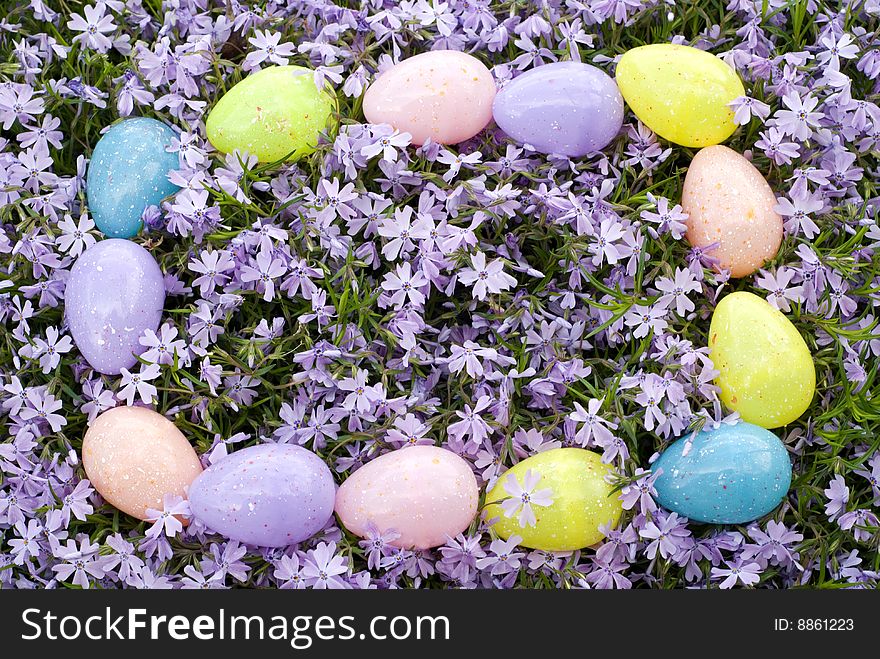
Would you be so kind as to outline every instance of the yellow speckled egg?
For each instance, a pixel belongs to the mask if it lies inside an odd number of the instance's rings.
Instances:
[[[504,540],[516,535],[522,538],[520,545],[530,548],[552,551],[570,551],[590,546],[602,540],[604,535],[600,528],[608,524],[614,525],[621,515],[621,503],[605,478],[611,471],[597,453],[577,448],[563,448],[545,451],[520,462],[500,477],[496,485],[487,495],[485,513],[487,520],[499,519],[492,527]],[[511,474],[522,488],[525,484],[526,473],[530,470],[534,479],[538,474],[541,478],[533,488],[534,492],[550,489],[551,504],[546,506],[532,505],[537,523],[533,526],[521,526],[518,513],[506,518],[500,503],[510,497],[504,483]]]
[[[174,424],[163,416],[149,409],[138,407],[117,407],[107,411],[97,417],[87,431],[82,443],[82,461],[88,478],[97,491],[113,506],[138,519],[146,519],[148,509],[163,510],[165,494],[186,497],[186,489],[203,470],[194,449]]]
[[[734,70],[722,60],[711,54],[689,46],[670,44],[652,44],[629,50],[620,59],[616,69],[616,79],[622,95],[638,118],[660,136],[672,142],[689,147],[702,147],[717,144],[728,138],[736,128],[733,118],[733,111],[727,106],[736,98],[745,94],[743,84]]]
[[[751,274],[776,255],[783,237],[783,220],[775,210],[776,197],[761,173],[742,155],[723,145],[715,145],[700,150],[693,159],[688,169],[682,192],[682,208],[688,214],[687,227],[687,238],[691,245],[702,247],[717,245],[708,254],[718,260],[719,266],[729,270],[732,277],[743,277]]]
[[[815,391],[816,374],[812,356],[804,340],[791,322],[764,299],[748,292],[734,292],[723,298],[714,311],[710,327],[709,340],[710,356],[719,372],[716,383],[721,389],[721,399],[728,408],[739,413],[743,420],[770,429],[783,426],[799,418],[810,405]]]

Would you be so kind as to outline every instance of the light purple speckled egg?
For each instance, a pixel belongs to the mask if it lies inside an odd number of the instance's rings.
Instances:
[[[65,288],[65,313],[72,337],[80,353],[96,371],[109,375],[118,375],[122,368],[130,368],[138,362],[136,357],[146,349],[137,341],[146,329],[156,330],[160,324],[165,298],[164,278],[158,264],[148,251],[136,243],[122,239],[109,239],[98,242],[80,255],[72,268]]]
[[[542,153],[580,157],[602,149],[620,132],[624,113],[623,99],[613,79],[596,67],[578,62],[557,62],[534,68],[510,81],[496,95],[493,107],[493,116],[499,127],[513,139],[530,145]]]
[[[329,467],[314,453],[299,446],[283,444],[263,444],[236,451],[208,468],[193,481],[188,494],[193,516],[210,529],[228,538],[252,545],[266,547],[282,547],[306,540],[324,527],[333,513],[336,489]]]

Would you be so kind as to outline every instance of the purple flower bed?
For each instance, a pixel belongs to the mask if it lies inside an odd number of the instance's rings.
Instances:
[[[624,0],[333,2],[326,1],[108,0],[85,6],[53,0],[16,0],[0,20],[0,403],[7,433],[0,443],[0,588],[389,588],[876,587],[880,576],[880,428],[877,307],[880,297],[877,155],[880,148],[880,4],[735,0],[688,3]],[[191,520],[187,503],[175,497],[143,523],[108,505],[87,480],[81,463],[82,435],[98,414],[117,405],[147,405],[174,421],[207,466],[244,447],[263,442],[297,443],[321,455],[339,484],[355,469],[386,451],[421,443],[447,447],[471,463],[483,494],[509,466],[560,445],[592,449],[617,472],[624,515],[602,544],[576,552],[551,553],[518,547],[480,520],[436,550],[395,549],[393,532],[357,539],[332,521],[317,536],[298,545],[266,551],[227,540]],[[377,72],[400,59],[434,49],[465,50],[488,65],[499,86],[539,64],[575,59],[613,73],[616,59],[630,47],[671,41],[721,54],[745,82],[747,96],[734,102],[737,131],[726,144],[751,159],[773,187],[786,232],[779,255],[753,276],[731,280],[708,252],[688,246],[680,201],[683,178],[695,151],[659,139],[627,110],[623,131],[600,154],[571,160],[538,154],[491,126],[463,145],[416,147],[388,126],[365,124],[361,96]],[[668,443],[692,429],[736,420],[721,404],[706,339],[714,303],[733,290],[753,291],[787,314],[814,353],[818,387],[810,409],[795,422],[775,430],[792,458],[793,482],[784,502],[765,518],[742,526],[696,524],[655,504],[651,461]],[[150,116],[174,126],[181,167],[171,178],[182,190],[144,213],[146,230],[133,240],[150,250],[164,273],[167,296],[160,330],[142,335],[141,363],[117,377],[94,373],[74,345],[64,317],[64,286],[75,258],[102,237],[88,214],[84,180],[89,157],[103,130],[121,117]],[[214,150],[204,134],[207,112],[232,85],[262,66],[287,63],[309,66],[338,92],[340,122],[314,153],[294,164],[270,166]],[[553,495],[533,483],[538,507]],[[530,522],[531,509],[505,507]]]

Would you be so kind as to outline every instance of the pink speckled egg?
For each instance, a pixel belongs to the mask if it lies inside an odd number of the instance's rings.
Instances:
[[[105,500],[125,513],[142,520],[146,518],[148,509],[163,510],[165,494],[186,497],[187,488],[203,470],[195,451],[184,436],[171,421],[156,412],[140,407],[117,407],[104,412],[94,420],[83,439],[82,460],[88,478]]]
[[[783,219],[774,209],[777,202],[774,193],[759,171],[744,157],[726,146],[716,145],[701,149],[693,159],[686,175],[682,196],[682,208],[689,216],[687,223],[687,238],[692,246],[705,247],[717,242],[717,247],[706,253],[718,260],[719,267],[729,269],[732,277],[744,277],[751,274],[776,255],[783,236]]]
[[[476,479],[468,463],[451,451],[433,446],[419,445],[402,448],[378,457],[356,471],[337,490],[335,510],[345,529],[360,537],[365,537],[371,524],[382,532],[393,530],[401,535],[390,544],[409,549],[427,549],[445,544],[447,537],[453,537],[468,528],[477,511],[479,495]]]
[[[411,134],[413,144],[422,145],[430,138],[433,142],[443,144],[457,144],[474,136],[484,129],[492,119],[492,108],[496,90],[494,80],[485,65],[473,56],[453,50],[437,50],[420,54],[404,60],[382,73],[366,91],[363,103],[364,115],[369,122],[376,124],[387,123],[400,131]]]

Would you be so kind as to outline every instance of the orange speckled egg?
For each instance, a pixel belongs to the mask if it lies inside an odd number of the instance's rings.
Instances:
[[[742,155],[725,146],[717,145],[701,149],[694,158],[687,172],[682,192],[682,208],[689,216],[687,223],[687,238],[692,246],[705,247],[717,242],[717,247],[707,254],[717,259],[721,268],[729,269],[732,277],[744,277],[751,274],[776,255],[783,237],[783,224],[781,216],[775,211],[776,197],[761,173]]]
[[[103,498],[120,510],[139,519],[146,519],[148,509],[162,510],[165,494],[186,497],[186,489],[202,471],[197,454],[185,437],[171,421],[156,412],[140,407],[117,407],[103,413],[94,420],[83,439],[82,460],[88,478]]]

